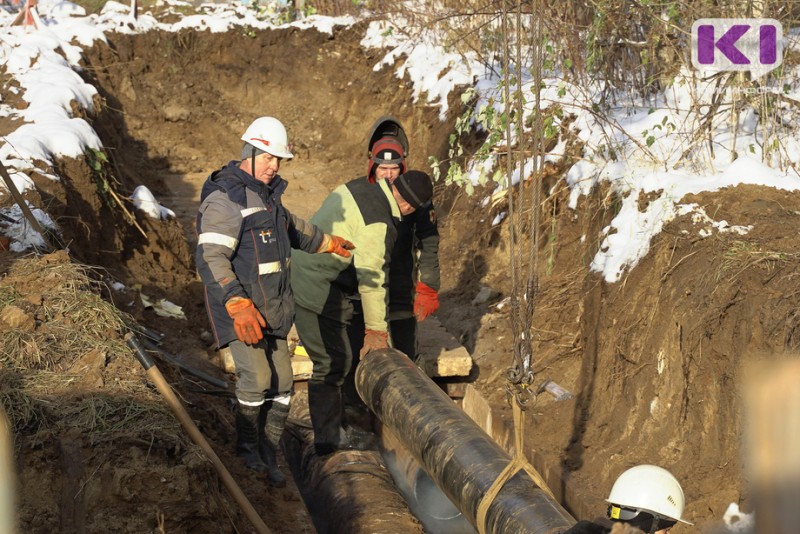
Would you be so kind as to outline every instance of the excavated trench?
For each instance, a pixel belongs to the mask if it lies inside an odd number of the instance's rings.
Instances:
[[[441,122],[438,109],[415,103],[409,84],[396,78],[391,69],[373,70],[381,52],[365,50],[358,44],[359,31],[340,29],[331,34],[290,29],[260,32],[254,36],[192,32],[110,36],[108,46],[98,45],[86,53],[85,76],[99,91],[104,103],[93,123],[110,155],[122,194],[129,195],[137,185],[146,185],[161,203],[175,212],[180,228],[176,234],[176,223],[139,221],[150,236],[145,247],[140,238],[120,235],[133,230],[117,221],[106,224],[117,231],[101,233],[101,243],[81,242],[79,227],[65,229],[76,238],[75,252],[101,264],[127,284],[140,284],[149,292],[184,305],[191,327],[165,332],[165,343],[180,347],[176,352],[195,356],[195,361],[216,359],[215,351],[200,341],[206,335],[201,288],[193,273],[194,217],[202,184],[209,172],[238,157],[241,133],[254,118],[264,115],[277,116],[287,127],[297,158],[284,164],[280,174],[291,183],[283,202],[295,214],[308,218],[334,186],[364,173],[368,130],[376,118],[389,113],[403,122],[411,142],[410,167],[422,167],[430,154],[442,158],[451,121]],[[289,433],[284,441],[286,460],[318,532],[423,532],[421,522],[412,514],[387,470],[387,463],[394,463],[396,475],[409,466],[399,466],[396,453],[388,460],[376,452],[336,454],[324,462],[315,457],[309,444],[303,384],[299,384]],[[424,513],[443,524],[429,532],[446,532],[456,524],[463,530],[465,521],[429,481],[423,481],[427,504],[442,500]],[[90,251],[113,247],[111,240],[121,249],[119,255],[95,256]],[[159,272],[159,257],[176,256],[168,274]],[[222,403],[216,414],[226,412],[225,401],[200,397],[202,403]],[[301,526],[285,524],[277,532],[302,531]],[[157,247],[180,242],[168,252]],[[284,501],[298,503],[298,498],[284,495]],[[258,493],[257,488],[245,488],[245,493]],[[164,323],[151,326],[164,332]],[[214,443],[215,448],[230,446],[226,443]],[[300,507],[289,515],[303,515]]]
[[[556,494],[580,517],[594,517],[604,509],[603,498],[619,472],[638,462],[668,466],[683,483],[689,502],[687,517],[696,523],[716,521],[731,502],[749,504],[740,458],[741,404],[736,384],[748,377],[741,364],[768,355],[797,351],[797,240],[785,228],[799,225],[796,195],[760,186],[743,186],[687,198],[732,225],[755,225],[747,236],[711,232],[712,239],[698,238],[699,225],[689,215],[676,218],[651,244],[652,250],[621,284],[606,284],[588,268],[601,232],[619,208],[612,191],[602,185],[585,198],[579,210],[566,209],[571,191],[560,186],[547,201],[548,269],[536,318],[536,375],[554,380],[576,394],[572,401],[560,403],[543,396],[532,413],[526,441],[530,457]],[[291,182],[284,203],[299,215],[308,217],[331,188],[364,172],[368,131],[375,118],[390,113],[402,121],[411,139],[410,167],[424,168],[429,156],[446,157],[453,118],[463,111],[457,94],[450,95],[449,120],[439,121],[439,108],[416,102],[410,82],[396,79],[393,66],[374,71],[384,52],[360,47],[364,27],[336,28],[332,34],[296,29],[218,34],[190,31],[107,36],[109,42],[85,51],[83,75],[101,94],[88,119],[100,136],[110,161],[101,177],[83,160],[59,161],[55,172],[63,181],[34,176],[37,191],[28,194],[58,222],[73,260],[102,267],[130,289],[114,299],[144,325],[165,333],[164,348],[220,376],[216,352],[208,346],[201,286],[194,273],[191,219],[200,182],[211,171],[238,157],[241,133],[257,115],[274,115],[286,123],[297,157],[283,166],[280,174]],[[104,525],[87,531],[152,532],[163,522],[169,532],[248,532],[248,525],[223,495],[212,469],[174,441],[122,437],[98,443],[90,436],[40,437],[33,428],[19,460],[23,479],[22,520],[30,532],[79,531],[70,525]],[[454,189],[436,188],[444,257],[440,318],[474,356],[480,373],[473,385],[486,400],[484,424],[499,443],[513,440],[503,424],[510,419],[501,382],[510,362],[511,333],[502,299],[513,291],[508,274],[508,224],[488,227],[503,205],[484,207],[484,195],[466,196]],[[276,531],[313,532],[297,487],[276,491],[244,469],[234,456],[231,392],[208,392],[167,367],[165,371],[190,412],[263,517]],[[136,228],[116,204],[101,195],[105,178],[122,199],[143,184],[181,220],[154,221],[137,212]],[[187,320],[158,317],[139,303],[139,293],[182,305]],[[113,359],[104,369],[108,385],[137,377],[137,367]],[[6,89],[3,101],[23,107],[20,95]],[[75,396],[92,398],[93,389]]]

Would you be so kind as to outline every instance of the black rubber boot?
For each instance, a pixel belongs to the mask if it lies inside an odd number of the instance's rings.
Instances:
[[[261,410],[262,430],[262,436],[259,444],[261,457],[267,467],[267,472],[268,482],[275,487],[281,488],[286,486],[286,479],[279,467],[277,463],[277,452],[280,447],[280,442],[289,410],[288,405],[271,401],[266,401]]]
[[[308,382],[308,395],[309,409],[314,435],[315,452],[320,456],[329,454],[337,450],[342,426],[342,399],[340,387],[322,383]]]
[[[341,389],[337,386],[320,383],[309,382],[308,391],[309,407],[315,439],[314,445],[316,454],[321,457],[339,450],[366,450],[375,448],[375,435],[350,426],[343,428],[343,406]]]
[[[236,415],[236,427],[237,433],[236,454],[245,460],[245,464],[247,468],[260,472],[267,472],[267,466],[263,461],[259,453],[259,420],[260,406],[249,406],[239,403]]]

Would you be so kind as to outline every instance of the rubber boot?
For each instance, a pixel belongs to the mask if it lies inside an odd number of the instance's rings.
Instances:
[[[309,410],[314,431],[314,443],[315,451],[318,456],[323,456],[339,450],[367,450],[375,447],[375,435],[362,431],[350,426],[343,428],[343,407],[341,387],[320,383],[309,382],[308,387]]]
[[[289,405],[271,401],[267,401],[261,408],[262,434],[259,444],[261,457],[267,467],[268,482],[274,487],[282,488],[286,486],[286,479],[277,463],[277,452],[280,447],[280,442],[289,410]]]
[[[260,472],[267,472],[267,466],[263,461],[259,453],[259,420],[260,406],[249,406],[239,403],[236,415],[236,427],[237,433],[236,454],[245,460],[245,464],[247,468]]]
[[[341,389],[344,409],[343,415],[344,427],[346,428],[353,425],[369,431],[373,430],[373,419],[372,414],[368,407],[358,395],[355,385],[355,374],[353,370],[346,376]]]
[[[342,419],[342,401],[340,388],[322,383],[308,382],[308,397],[309,409],[314,435],[314,445],[316,454],[320,456],[330,454],[336,450],[339,442]]]

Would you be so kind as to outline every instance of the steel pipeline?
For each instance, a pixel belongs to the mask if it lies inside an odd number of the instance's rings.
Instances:
[[[479,531],[476,516],[480,501],[510,461],[510,456],[484,432],[428,377],[423,373],[402,353],[393,349],[370,351],[360,363],[356,373],[356,386],[360,396],[375,414],[394,434],[424,468],[436,484]],[[489,507],[484,528],[485,533],[512,534],[520,533],[551,534],[567,529],[576,522],[566,510],[533,482],[526,472],[520,471],[507,481]]]

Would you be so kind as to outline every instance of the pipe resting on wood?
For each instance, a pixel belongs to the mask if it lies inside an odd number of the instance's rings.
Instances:
[[[480,501],[512,458],[481,429],[428,377],[423,373],[402,353],[394,349],[382,349],[369,352],[361,361],[356,371],[356,385],[359,395],[385,426],[387,426],[424,468],[436,484],[478,530],[487,533],[515,534],[519,533],[552,534],[568,529],[576,522],[565,509],[534,483],[524,470],[519,471],[503,486],[488,509],[485,525],[477,525],[477,511]]]

